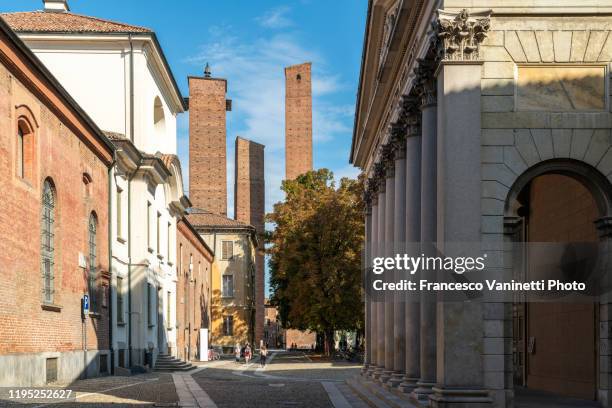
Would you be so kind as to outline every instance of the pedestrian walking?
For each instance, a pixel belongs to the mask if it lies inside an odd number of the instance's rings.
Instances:
[[[248,342],[245,348],[244,357],[245,355],[245,361],[247,365],[248,365],[252,355],[251,352],[251,348],[249,343]]]
[[[268,351],[266,346],[262,346],[260,350],[260,365],[261,367],[265,367],[267,356]]]
[[[241,347],[239,343],[238,342],[235,346],[234,351],[235,355],[235,359],[236,363],[238,363],[240,362],[241,354]]]

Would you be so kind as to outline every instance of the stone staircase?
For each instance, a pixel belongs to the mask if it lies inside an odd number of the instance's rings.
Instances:
[[[392,388],[386,388],[375,382],[371,379],[361,375],[356,376],[356,377],[346,380],[347,384],[355,394],[356,394],[368,405],[373,408],[421,408],[425,406],[412,401],[408,396]]]
[[[188,362],[185,362],[169,355],[160,353],[157,358],[155,366],[153,371],[162,372],[185,371],[189,371],[197,367]]]

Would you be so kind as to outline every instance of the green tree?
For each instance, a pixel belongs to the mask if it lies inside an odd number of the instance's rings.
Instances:
[[[286,328],[315,331],[324,335],[325,351],[328,356],[333,349],[333,335],[335,330],[356,330],[361,334],[364,320],[362,299],[361,250],[364,241],[363,192],[363,180],[341,179],[337,188],[332,172],[326,169],[305,173],[294,180],[283,181],[282,189],[286,194],[286,201],[275,204],[273,213],[267,215],[267,220],[275,225],[275,229],[268,233],[272,295],[271,302],[278,307],[281,321]]]

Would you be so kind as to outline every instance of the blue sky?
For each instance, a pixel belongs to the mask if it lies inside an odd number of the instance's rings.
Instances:
[[[284,171],[284,67],[306,61],[313,62],[313,118],[314,164],[316,168],[328,167],[338,176],[355,176],[359,173],[348,162],[367,4],[367,0],[297,0],[293,1],[201,0],[185,0],[178,2],[163,0],[106,0],[102,1],[68,0],[72,12],[149,27],[156,32],[183,95],[188,96],[187,75],[201,75],[206,61],[210,64],[213,76],[226,78],[228,82],[228,98],[233,99],[233,111],[228,113],[228,185],[229,215],[233,214],[233,176],[234,140],[237,135],[266,144],[266,210],[270,211],[273,203],[283,198],[279,188]],[[179,116],[179,154],[184,172],[188,174],[188,115]],[[42,0],[0,0],[0,11],[29,11],[42,9]]]

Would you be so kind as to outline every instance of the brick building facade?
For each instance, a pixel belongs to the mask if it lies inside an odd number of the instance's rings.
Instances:
[[[226,126],[226,112],[230,107],[230,101],[226,100],[227,84],[225,79],[212,78],[207,74],[203,77],[189,77],[189,129],[190,134],[189,151],[190,164],[189,191],[190,198],[194,206],[218,214],[227,215]]]
[[[109,247],[108,233],[109,171],[113,155],[113,146],[99,129],[15,34],[0,19],[0,99],[4,101],[0,108],[0,183],[3,187],[0,238],[0,385],[34,386],[54,381],[71,381],[85,375],[92,376],[109,371],[109,312],[108,305]],[[81,317],[81,299],[87,292],[91,298],[92,314],[84,322]],[[83,341],[83,329],[88,339]]]
[[[312,149],[312,96],[311,73],[311,63],[304,63],[285,68],[285,158],[286,174],[285,178],[289,180],[294,179],[299,175],[311,170],[313,166]]]
[[[264,145],[240,137],[236,137],[235,146],[235,187],[234,212],[236,220],[246,223],[254,227],[258,235],[262,235],[265,231],[265,190],[264,167]],[[265,298],[265,260],[263,239],[259,239],[260,244],[255,257],[256,264],[255,287],[255,303],[256,307],[255,324],[255,343],[259,344],[260,340],[264,339],[264,326],[265,312],[264,308]]]
[[[211,325],[212,273],[213,251],[204,241],[189,222],[184,218],[177,224],[177,285],[176,312],[178,328],[177,339],[177,354],[180,359],[187,361],[205,358],[199,353],[201,341],[200,329],[210,329]]]

